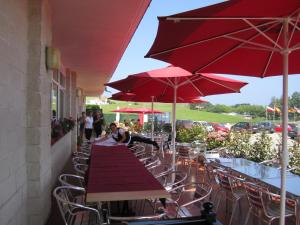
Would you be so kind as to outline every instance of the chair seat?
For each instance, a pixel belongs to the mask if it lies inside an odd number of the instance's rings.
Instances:
[[[269,216],[279,218],[280,216],[280,205],[279,201],[278,203],[271,202],[271,203],[266,204],[267,211],[269,215]],[[293,208],[286,206],[285,215],[287,217],[295,215],[295,212]]]
[[[80,211],[76,212],[76,217],[75,215],[74,224],[72,225],[100,225],[97,222],[97,218],[87,211]]]

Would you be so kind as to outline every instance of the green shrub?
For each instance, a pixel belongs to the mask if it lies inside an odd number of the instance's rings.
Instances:
[[[86,110],[87,112],[90,111],[94,112],[98,110],[100,110],[100,106],[98,105],[97,105],[90,104],[86,105]]]
[[[181,142],[185,142],[190,143],[194,141],[202,141],[200,142],[206,141],[207,136],[207,132],[204,127],[198,126],[193,126],[193,127],[188,129],[184,128],[179,128],[176,135],[176,141]]]

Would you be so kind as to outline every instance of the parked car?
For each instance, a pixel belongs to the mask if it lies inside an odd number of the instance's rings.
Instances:
[[[293,129],[290,131],[288,131],[288,136],[292,138],[293,139],[297,138],[298,133],[298,129],[299,129],[297,126],[297,124],[291,123],[289,123],[289,126]]]
[[[255,123],[252,127],[252,132],[254,133],[263,132],[274,133],[275,131],[275,126],[272,122],[266,121],[264,122],[259,122]]]
[[[252,124],[249,122],[239,122],[235,124],[231,127],[231,131],[241,131],[243,130],[252,132]]]
[[[282,132],[282,128],[280,123],[279,125],[276,125],[275,128],[275,132]],[[288,128],[288,132],[291,132],[292,130],[292,128],[289,124],[287,130]]]
[[[176,129],[185,128],[187,129],[192,128],[193,124],[193,121],[191,120],[177,120],[176,123]]]
[[[214,131],[214,128],[211,126],[213,125],[211,125],[206,121],[194,121],[193,124],[193,126],[201,126],[205,128],[208,132],[210,132]]]
[[[219,131],[225,132],[229,132],[230,129],[223,124],[219,123],[210,122],[209,124],[213,126],[211,127],[215,128],[213,129],[218,132]]]

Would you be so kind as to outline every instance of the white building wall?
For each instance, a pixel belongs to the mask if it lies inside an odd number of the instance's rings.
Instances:
[[[51,14],[48,0],[8,0],[0,2],[0,80],[0,177],[0,225],[44,225],[50,213],[51,203],[51,191],[59,173],[71,153],[72,139],[72,134],[70,133],[60,140],[51,148],[50,141],[50,125],[51,111],[50,107],[51,77],[52,71],[47,71],[45,65],[45,46],[51,46]]]
[[[27,67],[28,57],[27,53],[28,43],[27,35],[28,25],[28,7],[27,0],[12,0],[8,1],[1,1],[0,14],[0,119],[1,123],[0,128],[0,225],[13,224],[26,224],[27,177],[26,172],[26,115],[26,94]]]

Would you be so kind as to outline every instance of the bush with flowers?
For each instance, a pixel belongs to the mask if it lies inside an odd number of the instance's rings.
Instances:
[[[242,131],[240,132],[230,132],[228,141],[226,144],[226,153],[235,157],[242,158],[248,158],[245,156],[247,156],[251,148],[250,140],[251,134],[248,133],[250,132]]]
[[[290,156],[289,161],[289,167],[292,168],[296,167],[297,169],[293,171],[295,173],[299,175],[300,175],[300,148],[299,144],[295,142],[289,149],[289,154],[290,152],[289,158]]]
[[[260,162],[266,160],[270,160],[276,158],[276,150],[275,152],[272,148],[272,138],[269,136],[264,132],[261,133],[261,134],[257,136],[257,137],[253,144],[252,142],[252,147],[248,153],[247,157],[248,159],[256,162]]]
[[[229,140],[229,136],[228,132],[219,131],[216,131],[208,133],[206,141],[207,143],[207,149],[210,150],[215,148],[224,147],[228,141]]]

